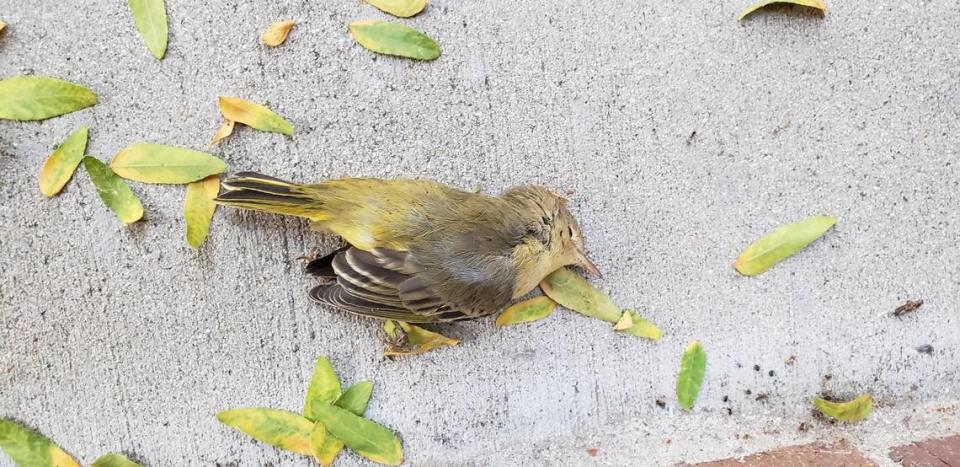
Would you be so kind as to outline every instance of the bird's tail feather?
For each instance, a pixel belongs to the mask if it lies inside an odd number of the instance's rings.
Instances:
[[[322,203],[311,190],[303,186],[253,172],[240,172],[222,182],[221,185],[226,191],[220,194],[214,201],[219,204],[239,208],[304,217],[315,220],[322,217]]]

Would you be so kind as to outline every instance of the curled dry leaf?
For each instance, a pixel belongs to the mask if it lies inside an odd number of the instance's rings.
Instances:
[[[233,120],[225,119],[223,123],[219,128],[213,137],[210,143],[209,147],[212,147],[218,144],[222,140],[231,135],[233,131],[235,126],[235,122]]]
[[[634,310],[626,309],[621,317],[614,326],[614,331],[621,331],[639,337],[651,339],[657,341],[661,340],[662,334],[660,329],[655,326],[652,322],[648,321],[634,311]]]
[[[328,405],[334,403],[341,395],[341,384],[330,362],[325,357],[321,356],[316,360],[313,372],[306,396],[303,411],[304,416],[309,420],[313,421],[317,420],[315,412],[316,407],[323,405]]]
[[[276,47],[284,43],[295,23],[291,20],[277,22],[272,24],[262,36],[262,40],[265,45],[272,47]]]
[[[216,417],[220,422],[232,427],[260,441],[285,450],[306,455],[311,455],[311,439],[314,423],[297,414],[283,410],[267,408],[243,408],[219,412]]]
[[[107,166],[96,158],[85,156],[83,160],[84,167],[95,187],[98,194],[105,205],[113,211],[122,223],[127,224],[140,220],[143,216],[143,207],[139,199],[133,194],[128,185]]]
[[[287,121],[264,106],[242,99],[235,97],[231,97],[219,96],[219,107],[222,114],[226,119],[238,122],[259,130],[284,134],[288,136],[292,136],[294,132],[293,126]]]
[[[388,14],[403,18],[407,18],[416,15],[425,9],[428,3],[428,0],[366,0],[369,4]]]
[[[561,268],[547,276],[539,285],[547,296],[566,308],[588,316],[615,323],[621,318],[621,311],[606,294],[590,285],[584,278],[567,268]]]
[[[49,439],[38,432],[10,419],[0,419],[0,447],[13,461],[16,465],[23,466],[52,467],[81,467],[77,461]]]
[[[381,464],[390,465],[399,465],[403,459],[403,453],[401,443],[394,433],[381,425],[334,405],[323,405],[316,408],[315,412],[318,417],[318,421],[326,426],[328,432],[344,443],[349,448],[368,459]]]
[[[419,355],[439,347],[457,345],[459,341],[405,322],[395,322],[387,319],[384,323],[384,330],[389,338],[393,340],[384,351],[384,356]]]
[[[686,347],[681,358],[680,370],[678,374],[676,386],[676,393],[679,406],[684,410],[690,411],[699,393],[705,373],[706,361],[706,355],[702,346],[699,341],[692,341]]]
[[[6,119],[24,121],[42,120],[73,112],[95,105],[97,101],[97,96],[87,88],[55,78],[40,76],[17,76],[0,80],[0,119]]]
[[[362,417],[366,409],[372,393],[373,385],[368,381],[361,381],[348,388],[333,404],[347,410],[358,416]],[[328,432],[326,432],[320,443],[316,442],[319,436],[315,437],[312,446],[314,456],[321,465],[330,466],[344,446],[343,442]],[[315,425],[314,430],[321,428],[326,431],[325,426],[319,422]]]
[[[164,57],[167,46],[168,36],[167,20],[164,0],[128,0],[128,4],[138,30],[151,53],[155,58],[160,59]]]
[[[111,453],[102,456],[95,460],[91,467],[139,467],[139,464],[131,460],[122,454],[118,453]]]
[[[539,296],[514,304],[503,311],[496,319],[496,326],[499,327],[530,322],[542,319],[552,314],[556,306],[556,302],[545,296]]]
[[[148,183],[173,184],[183,184],[197,181],[212,175],[225,172],[228,168],[223,161],[207,153],[176,147],[144,142],[140,142],[127,147],[119,152],[111,162],[111,168],[120,176],[127,179]]]
[[[749,15],[754,12],[769,5],[781,3],[799,5],[813,8],[819,10],[824,15],[826,14],[827,8],[823,0],[765,0],[754,4],[745,9],[739,14],[737,19],[738,21],[742,20]]]
[[[846,402],[832,402],[818,397],[814,398],[813,402],[816,408],[825,415],[840,421],[857,421],[865,419],[869,417],[872,411],[873,399],[870,394],[865,394]]]
[[[737,259],[734,266],[737,271],[746,276],[753,276],[761,274],[779,262],[793,255],[820,237],[836,223],[836,219],[828,216],[812,216],[800,221],[784,225],[765,235],[746,248]]]
[[[398,23],[372,20],[364,20],[350,23],[349,30],[354,40],[364,47],[374,52],[420,60],[433,60],[439,57],[441,53],[440,48],[434,40],[417,30]]]
[[[202,180],[193,182],[187,185],[183,211],[186,227],[186,239],[189,246],[196,249],[202,245],[209,232],[209,228],[216,206],[213,200],[218,194],[220,185],[219,175],[212,175]]]
[[[72,176],[82,160],[84,156],[88,138],[88,127],[82,127],[69,135],[66,140],[46,159],[39,175],[39,185],[41,193],[47,197],[51,197],[59,193]]]

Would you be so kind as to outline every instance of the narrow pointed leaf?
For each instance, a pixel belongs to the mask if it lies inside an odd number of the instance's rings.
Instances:
[[[277,22],[272,24],[262,36],[262,40],[265,45],[272,47],[276,47],[284,43],[287,38],[289,33],[295,24],[293,20],[288,20]]]
[[[391,15],[403,18],[411,17],[419,13],[425,9],[428,3],[428,0],[367,0],[367,3]]]
[[[367,381],[361,381],[348,388],[337,400],[334,405],[347,410],[358,416],[363,416],[371,396],[373,387],[371,382]],[[326,466],[331,465],[344,446],[343,442],[328,432],[324,435],[322,444],[313,443],[313,454],[317,461],[322,465]],[[324,425],[318,422],[317,426],[322,427],[326,430]]]
[[[93,462],[92,467],[140,467],[140,464],[131,460],[122,454],[118,453],[111,453],[102,456]]]
[[[590,285],[584,278],[567,268],[561,268],[547,276],[539,285],[546,295],[561,305],[569,309],[585,315],[613,323],[617,322],[621,316],[621,312],[619,308],[606,294]]]
[[[184,206],[184,216],[186,227],[186,239],[189,246],[196,249],[202,245],[209,232],[209,228],[216,206],[213,200],[219,193],[220,182],[218,175],[211,175],[205,179],[187,184]]]
[[[699,341],[692,341],[686,347],[681,358],[681,363],[676,385],[676,393],[679,406],[684,410],[688,411],[692,408],[701,388],[706,366],[706,355],[702,346]]]
[[[627,333],[638,337],[651,339],[657,341],[661,340],[662,334],[660,329],[655,326],[652,322],[648,321],[634,311],[634,310],[626,309],[620,319],[614,326],[614,330]]]
[[[216,145],[222,140],[226,138],[232,134],[236,123],[232,120],[226,119],[217,131],[213,137],[209,146],[211,147]]]
[[[138,30],[151,53],[156,59],[162,59],[166,52],[168,37],[168,27],[164,0],[128,0],[128,4]]]
[[[312,421],[316,421],[316,416],[315,411],[318,406],[333,404],[341,395],[342,391],[340,382],[330,362],[324,357],[320,356],[316,360],[312,377],[308,389],[304,404],[303,413],[306,418]]]
[[[364,47],[374,52],[420,60],[434,60],[440,56],[441,50],[435,41],[421,32],[402,24],[375,20],[363,20],[351,23],[348,27],[354,40]]]
[[[143,215],[143,208],[141,202],[133,193],[127,184],[108,167],[99,160],[86,155],[83,159],[84,167],[104,204],[113,211],[122,223],[127,224],[140,220]]]
[[[497,318],[495,323],[497,327],[531,322],[545,318],[554,312],[557,303],[548,297],[544,296],[539,296],[514,304],[503,311]]]
[[[232,427],[260,441],[285,450],[306,455],[311,455],[311,448],[310,439],[313,431],[314,423],[297,414],[283,410],[267,408],[240,408],[221,412],[217,414],[217,418],[220,422]]]
[[[56,467],[81,467],[78,462],[49,439],[38,432],[10,419],[0,419],[0,447],[13,461],[17,466]]]
[[[814,399],[814,404],[818,410],[827,416],[842,421],[859,421],[868,418],[872,412],[873,400],[872,395],[865,394],[846,402],[832,402],[818,397]]]
[[[389,320],[384,323],[385,332],[390,336],[397,338],[397,342],[390,343],[384,351],[384,356],[398,356],[422,354],[437,348],[445,346],[453,346],[459,344],[459,340],[450,338],[438,333],[427,330],[420,327],[403,322],[395,322]]]
[[[356,415],[345,409],[332,405],[326,405],[317,407],[318,422],[323,422],[330,434],[341,440],[348,447],[364,457],[375,462],[388,465],[399,465],[403,459],[403,453],[400,441],[392,431],[374,422]]]
[[[55,78],[40,76],[17,76],[0,80],[0,119],[5,119],[25,121],[42,120],[66,114],[92,106],[97,103],[97,96],[87,88]]]
[[[39,185],[41,193],[47,197],[51,197],[59,193],[72,176],[82,160],[84,156],[88,138],[88,127],[82,127],[69,135],[65,141],[46,159],[39,176]]]
[[[781,3],[799,5],[813,8],[819,10],[824,15],[826,14],[827,8],[823,0],[765,0],[756,3],[743,10],[738,16],[737,21],[742,20],[749,15],[754,12],[769,5]]]
[[[242,99],[235,97],[231,97],[219,96],[219,107],[224,118],[238,122],[259,130],[284,134],[288,136],[292,136],[294,132],[293,126],[286,120],[264,106]]]
[[[798,252],[820,237],[836,223],[836,219],[828,216],[812,216],[800,221],[784,225],[769,233],[753,243],[745,249],[737,259],[734,265],[735,269],[742,274],[748,276],[758,275],[766,271],[774,265]]]
[[[227,165],[219,159],[207,153],[176,147],[144,142],[140,142],[127,147],[119,152],[111,162],[111,168],[120,176],[127,179],[148,183],[175,184],[184,184],[203,179],[211,175],[222,173],[226,171]]]

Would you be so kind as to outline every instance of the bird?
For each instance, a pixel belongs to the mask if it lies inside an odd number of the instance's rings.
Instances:
[[[300,185],[252,172],[239,172],[221,182],[222,192],[213,200],[219,205],[300,217],[311,221],[313,230],[342,237],[346,245],[308,262],[304,271],[320,278],[320,283],[308,293],[314,301],[360,315],[410,323],[450,322],[490,315],[533,290],[549,273],[566,266],[576,266],[595,276],[601,273],[588,258],[581,229],[568,207],[567,199],[542,186],[530,185],[509,188],[498,196],[463,191],[432,180],[410,179],[341,178]]]

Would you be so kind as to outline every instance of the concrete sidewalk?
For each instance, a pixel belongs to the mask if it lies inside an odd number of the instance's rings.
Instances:
[[[409,465],[659,465],[720,459],[795,444],[846,439],[872,460],[888,466],[890,446],[960,432],[960,161],[960,29],[960,5],[954,0],[831,3],[825,20],[801,10],[762,11],[740,24],[734,19],[744,2],[514,2],[434,0],[424,14],[405,22],[437,39],[443,57],[428,64],[375,56],[353,43],[346,31],[348,21],[384,16],[361,2],[167,0],[171,43],[165,60],[154,60],[138,36],[124,0],[0,1],[0,16],[10,27],[0,39],[0,76],[44,73],[84,84],[100,95],[97,107],[41,123],[0,122],[0,413],[32,424],[86,463],[107,451],[124,450],[148,465],[309,465],[310,461],[252,441],[215,421],[214,412],[240,406],[300,407],[314,358],[326,354],[346,384],[369,378],[376,385],[368,415],[401,434]],[[225,210],[218,210],[207,245],[197,254],[183,241],[183,187],[134,184],[146,208],[146,220],[125,229],[101,203],[82,171],[54,200],[41,199],[36,174],[51,149],[81,124],[92,127],[88,152],[105,160],[130,143],[143,140],[203,150],[219,124],[217,95],[235,95],[268,105],[296,125],[294,138],[242,129],[214,152],[232,167],[303,181],[343,176],[426,177],[495,194],[512,185],[534,183],[574,192],[572,204],[605,279],[595,282],[623,306],[636,308],[665,331],[660,344],[612,334],[608,324],[563,311],[541,322],[497,331],[490,320],[442,328],[465,342],[457,347],[393,362],[382,360],[377,323],[312,305],[296,257],[324,243],[299,220]],[[838,227],[808,249],[758,278],[740,278],[730,264],[744,246],[777,225],[821,212],[839,217]],[[708,355],[707,379],[693,413],[678,412],[672,392],[681,350],[692,338],[702,340]],[[809,399],[822,390],[843,397],[870,391],[879,402],[872,418],[856,425],[828,424],[811,416]],[[283,18],[298,21],[286,45],[268,50],[257,42],[266,26]],[[887,315],[906,299],[924,299],[921,311],[898,320]],[[366,463],[346,452],[338,466]],[[932,344],[932,356],[914,349]]]

